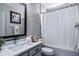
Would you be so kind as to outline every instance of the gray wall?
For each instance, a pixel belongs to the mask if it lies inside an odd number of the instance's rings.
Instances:
[[[32,35],[32,34],[38,37],[41,37],[41,26],[40,13],[40,4],[38,3],[30,3],[32,4],[27,4],[27,35]]]
[[[27,4],[27,25],[26,23],[27,29],[27,36],[32,35],[33,34],[37,36],[37,37],[41,37],[41,25],[40,12],[40,4],[36,4],[35,2],[34,4],[30,3],[32,4]],[[9,40],[13,38],[8,38]],[[19,38],[22,38],[22,35],[21,37]],[[23,36],[23,37],[27,37],[25,36]],[[6,38],[6,40],[7,40],[7,39]]]

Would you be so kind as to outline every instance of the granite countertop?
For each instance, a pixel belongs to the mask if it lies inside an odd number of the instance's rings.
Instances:
[[[16,56],[26,51],[27,51],[32,48],[42,43],[42,41],[37,41],[39,42],[32,43],[26,44],[28,43],[21,42],[17,44],[13,45],[9,45],[9,46],[3,48],[0,52],[0,56]]]

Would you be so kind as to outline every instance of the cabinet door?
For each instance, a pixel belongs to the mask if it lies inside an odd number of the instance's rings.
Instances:
[[[20,56],[28,56],[28,52],[25,52],[19,55]]]
[[[35,56],[42,56],[42,51],[41,50],[34,55]]]
[[[42,44],[38,45],[37,46],[32,48],[32,49],[29,50],[29,55],[32,56],[36,54],[36,52],[37,54],[39,50],[40,51],[42,47]]]

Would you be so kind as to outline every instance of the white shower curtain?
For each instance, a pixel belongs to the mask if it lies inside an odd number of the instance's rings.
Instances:
[[[79,30],[77,26],[77,36],[76,47],[78,51],[79,48]]]
[[[75,33],[76,35],[74,27],[76,22],[76,6],[72,6],[74,7],[70,7],[58,10],[46,13],[42,14],[43,15],[42,18],[43,16],[42,21],[42,38],[46,41],[46,45],[47,45],[58,48],[66,49],[70,50],[74,50],[75,48],[74,49],[75,45],[75,42],[76,38],[74,37],[76,37]]]

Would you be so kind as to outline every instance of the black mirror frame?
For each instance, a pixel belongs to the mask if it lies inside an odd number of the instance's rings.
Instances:
[[[24,34],[17,35],[13,35],[5,36],[0,36],[1,37],[5,39],[8,38],[17,37],[22,36],[26,36],[27,34],[26,35],[27,31],[26,33],[27,29],[26,31],[27,27],[26,25],[27,25],[26,19],[27,21],[27,5],[23,3],[18,3],[20,4],[24,6],[25,6],[25,15],[24,13],[25,17],[24,27],[25,29],[24,30]]]

